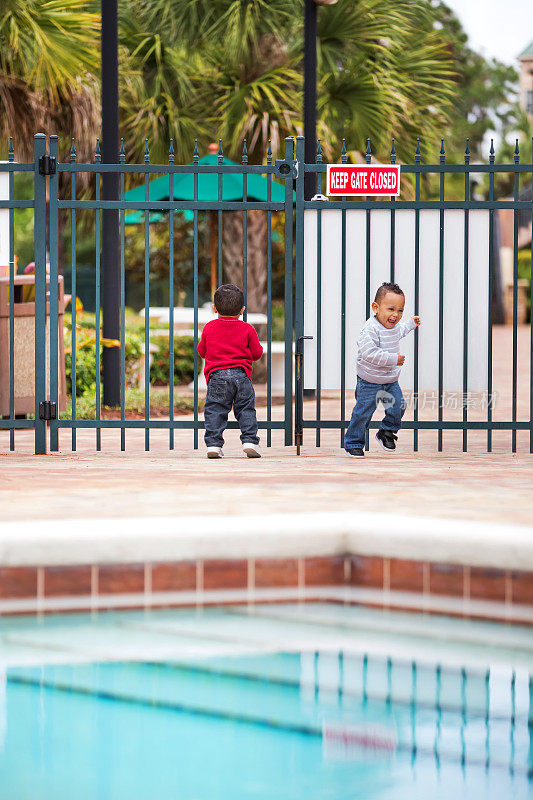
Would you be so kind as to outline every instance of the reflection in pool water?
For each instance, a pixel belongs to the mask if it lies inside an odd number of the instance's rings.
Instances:
[[[531,684],[528,671],[431,664],[431,658],[412,660],[384,655],[327,648],[316,651],[209,656],[189,655],[164,662],[79,663],[7,668],[0,683],[1,712],[0,783],[2,800],[145,800],[218,800],[278,799],[301,800],[406,800],[411,798],[522,800],[533,796],[533,787],[527,774],[532,765]]]

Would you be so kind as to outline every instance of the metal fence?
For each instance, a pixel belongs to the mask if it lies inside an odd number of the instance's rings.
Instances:
[[[271,359],[271,299],[271,212],[284,212],[286,246],[292,247],[292,181],[285,180],[285,203],[271,201],[272,175],[285,179],[293,173],[291,142],[286,142],[286,160],[273,165],[271,156],[262,166],[248,164],[245,141],[241,165],[224,165],[221,148],[217,165],[201,166],[196,148],[191,165],[176,165],[171,142],[168,165],[151,165],[147,142],[144,165],[126,165],[123,147],[118,165],[101,165],[97,152],[94,164],[78,164],[73,146],[69,163],[59,163],[57,137],[50,138],[50,154],[57,162],[57,170],[50,180],[50,206],[51,308],[57,308],[57,222],[59,209],[69,210],[71,215],[71,249],[72,293],[76,294],[76,227],[75,216],[77,210],[95,210],[95,241],[100,242],[100,211],[114,209],[119,211],[120,241],[120,420],[102,420],[100,400],[100,344],[98,324],[96,328],[96,421],[77,419],[75,392],[72,397],[72,416],[70,420],[52,420],[50,424],[50,448],[58,450],[58,430],[62,428],[72,428],[72,449],[76,449],[76,429],[81,428],[96,428],[96,448],[101,449],[101,428],[121,428],[121,450],[126,448],[126,428],[142,428],[145,432],[145,450],[150,448],[150,430],[154,428],[169,428],[169,448],[174,446],[174,430],[178,428],[193,429],[193,447],[198,448],[198,431],[204,427],[204,421],[199,419],[197,346],[199,338],[198,307],[198,211],[218,211],[218,282],[222,284],[222,220],[224,211],[239,211],[243,214],[242,277],[245,305],[247,296],[247,213],[253,209],[267,213],[267,421],[259,421],[259,427],[267,430],[267,443],[270,444],[272,428],[285,429],[285,443],[290,444],[292,437],[292,352],[292,314],[285,314],[285,420],[272,420]],[[187,210],[193,212],[194,226],[193,270],[194,342],[194,420],[174,419],[174,387],[172,379],[169,384],[169,419],[150,420],[150,393],[149,354],[150,339],[149,246],[149,212],[168,212],[169,236],[169,297],[174,298],[174,213]],[[144,212],[145,242],[144,294],[145,298],[145,397],[144,420],[127,420],[125,414],[125,213],[127,209]],[[169,197],[174,198],[173,179],[176,174],[192,174],[194,183],[193,201],[149,201],[149,179],[152,174],[169,175]],[[76,200],[75,176],[83,172],[96,174],[96,200]],[[120,179],[120,193],[118,201],[100,200],[100,176],[106,172],[117,172]],[[218,201],[198,200],[198,180],[203,171],[218,176]],[[223,201],[223,175],[231,173],[242,176],[243,202]],[[125,176],[128,172],[144,176],[145,200],[139,201],[125,200]],[[264,174],[268,180],[266,201],[252,201],[247,198],[247,177]],[[51,400],[57,404],[57,325],[52,317],[50,362],[51,372]],[[71,199],[58,200],[57,181],[60,172],[69,174],[71,181]],[[169,302],[169,362],[174,363],[174,304]],[[76,364],[76,308],[72,306],[72,381],[75,386]],[[96,245],[96,319],[100,313],[100,247]],[[285,280],[285,308],[292,309],[292,268]],[[237,422],[229,422],[228,427],[237,427]],[[288,173],[281,165],[289,164]]]
[[[486,450],[492,452],[493,431],[511,431],[511,451],[517,452],[517,431],[529,431],[529,450],[533,453],[533,328],[529,325],[529,363],[519,362],[517,313],[518,295],[518,214],[531,217],[533,202],[519,199],[519,180],[533,178],[533,163],[521,163],[517,140],[513,164],[496,164],[492,143],[488,164],[472,164],[467,140],[463,164],[447,164],[442,142],[438,164],[422,164],[419,145],[412,164],[401,164],[402,185],[411,185],[412,196],[405,199],[343,198],[325,202],[323,179],[327,170],[319,144],[315,164],[304,163],[304,138],[297,138],[296,154],[299,170],[296,183],[295,284],[295,336],[297,340],[312,332],[316,340],[313,360],[304,361],[304,367],[314,372],[314,403],[298,404],[306,409],[307,417],[297,421],[297,430],[314,429],[316,446],[321,444],[321,431],[339,428],[341,446],[348,423],[346,406],[347,379],[347,324],[351,309],[347,307],[347,266],[350,256],[348,240],[348,219],[354,219],[354,211],[364,214],[366,232],[363,263],[357,275],[356,291],[364,297],[364,320],[371,315],[371,302],[377,286],[372,274],[372,230],[380,211],[388,212],[387,233],[389,254],[382,280],[397,281],[398,244],[396,238],[399,215],[410,210],[414,216],[411,265],[414,293],[407,301],[415,315],[428,314],[437,318],[438,364],[435,392],[435,414],[433,419],[421,418],[419,369],[420,338],[425,330],[414,330],[412,404],[412,419],[405,418],[402,427],[413,430],[413,449],[419,449],[419,431],[437,431],[437,449],[443,450],[443,431],[459,431],[462,435],[462,450],[467,451],[470,431],[486,431]],[[495,419],[493,411],[496,394],[493,383],[493,299],[498,253],[495,211],[509,208],[513,214],[512,343],[507,358],[511,359],[510,413],[508,417]],[[456,300],[461,306],[462,365],[459,390],[462,395],[459,415],[454,419],[445,418],[445,355],[446,337],[444,300],[446,284],[451,280],[445,269],[446,218],[449,211],[458,211],[462,217],[462,290]],[[487,214],[487,257],[484,301],[486,313],[483,323],[484,351],[475,358],[484,360],[486,404],[485,413],[472,420],[469,410],[469,365],[469,338],[477,332],[469,330],[472,296],[477,287],[469,285],[469,227],[474,213],[480,211]],[[325,361],[333,355],[331,347],[326,356],[322,346],[324,318],[325,281],[331,286],[331,274],[324,271],[323,263],[332,239],[323,240],[325,220],[335,212],[340,215],[340,301],[338,307],[340,329],[336,344],[340,354],[338,411],[327,419],[323,413],[322,373]],[[420,285],[422,275],[421,222],[427,210],[438,215],[438,276],[432,308],[421,308]],[[519,371],[529,373],[527,419],[519,419],[517,404]],[[496,199],[495,175],[513,175],[513,199]],[[445,192],[446,176],[463,176],[464,199],[447,199]],[[475,174],[488,176],[488,198],[472,197],[472,178]],[[439,199],[422,199],[421,179],[437,176]],[[311,225],[316,227],[312,273],[305,269],[310,255],[303,240]],[[304,313],[304,298],[310,278],[316,286],[312,313]],[[316,196],[311,200],[304,199],[305,176],[309,174],[316,176]],[[366,163],[372,162],[371,146],[367,141]],[[396,163],[394,140],[389,161]],[[316,220],[307,218],[310,210],[316,211]],[[346,148],[343,142],[342,162],[346,163]],[[378,428],[380,423],[374,419],[370,428]]]
[[[488,164],[471,164],[467,145],[463,164],[448,164],[442,146],[438,164],[422,164],[418,148],[412,164],[401,165],[402,185],[412,189],[400,199],[304,199],[305,175],[316,177],[317,196],[322,194],[326,168],[319,146],[315,164],[305,164],[303,137],[285,139],[284,159],[274,161],[270,153],[265,165],[250,165],[244,145],[242,164],[226,165],[220,148],[217,164],[201,165],[197,150],[190,165],[176,165],[171,145],[167,164],[151,164],[147,146],[144,164],[126,164],[123,150],[118,164],[102,164],[97,146],[93,163],[77,163],[74,145],[68,162],[59,162],[58,138],[51,135],[48,154],[45,134],[36,134],[33,163],[16,163],[11,145],[8,162],[0,164],[0,173],[8,173],[9,197],[0,204],[9,213],[9,293],[7,335],[1,344],[7,354],[9,379],[9,415],[0,420],[0,429],[9,430],[10,450],[14,449],[17,429],[35,429],[35,453],[46,453],[48,424],[51,450],[58,450],[60,429],[71,429],[71,449],[77,449],[77,429],[94,429],[96,450],[101,448],[102,429],[120,429],[121,448],[125,450],[127,429],[145,430],[145,449],[150,448],[150,430],[168,429],[169,447],[173,449],[175,429],[190,429],[194,448],[204,424],[199,411],[197,342],[199,338],[198,213],[206,210],[218,214],[217,275],[219,284],[224,278],[222,236],[224,211],[240,212],[243,218],[242,282],[247,297],[247,213],[255,209],[267,216],[266,266],[267,352],[266,419],[259,422],[270,446],[274,429],[283,431],[286,446],[301,440],[305,429],[315,430],[314,441],[318,447],[325,431],[339,431],[341,445],[348,422],[352,337],[350,296],[359,295],[366,318],[370,313],[375,281],[372,241],[380,212],[387,212],[388,247],[387,280],[399,280],[398,236],[403,212],[413,214],[412,256],[410,260],[413,285],[412,312],[433,317],[438,343],[434,416],[420,413],[422,345],[415,330],[412,357],[412,418],[405,418],[404,427],[413,431],[413,449],[418,450],[420,431],[435,431],[437,448],[442,451],[444,431],[458,431],[467,451],[470,431],[485,432],[487,452],[493,449],[493,431],[509,431],[513,453],[517,448],[517,433],[529,430],[529,450],[533,452],[533,336],[530,325],[528,365],[518,358],[518,257],[519,215],[532,214],[533,202],[520,199],[520,183],[533,175],[533,164],[521,163],[517,145],[513,164],[496,164],[493,149]],[[95,214],[95,304],[97,321],[102,307],[101,262],[101,213],[108,210],[118,211],[120,235],[120,419],[102,419],[100,364],[101,328],[96,324],[96,419],[79,419],[74,390],[70,418],[57,418],[59,383],[58,293],[60,212],[70,215],[70,263],[62,266],[71,272],[72,295],[76,296],[77,222],[81,213]],[[174,418],[174,381],[169,384],[169,418],[150,419],[149,327],[150,290],[149,213],[168,214],[169,362],[174,361],[174,220],[182,210],[193,214],[194,404],[192,419]],[[15,412],[15,377],[20,366],[16,358],[15,237],[14,212],[18,209],[34,209],[35,281],[35,419],[21,419]],[[125,407],[125,211],[133,210],[144,218],[145,243],[144,268],[145,332],[144,419],[127,419]],[[450,336],[446,326],[445,290],[453,282],[447,271],[448,212],[452,210],[462,218],[461,284],[460,288],[462,360],[460,392],[466,399],[471,389],[469,376],[473,361],[483,361],[487,406],[483,413],[472,414],[466,401],[452,420],[446,413],[446,346]],[[512,325],[509,354],[511,373],[508,417],[493,415],[493,298],[498,248],[494,245],[497,225],[496,211],[509,208],[514,215]],[[272,216],[276,212],[284,215],[284,346],[285,394],[282,414],[272,414]],[[483,292],[483,354],[473,359],[468,344],[472,336],[471,303],[477,289],[469,283],[470,238],[475,214],[481,210],[487,214],[487,272]],[[338,272],[339,276],[338,338],[331,353],[324,352],[324,308],[327,295],[324,254],[332,242],[325,238],[326,220],[333,214],[340,215]],[[438,216],[436,251],[437,273],[432,308],[421,308],[421,287],[425,274],[424,229],[427,211]],[[193,200],[149,200],[150,177],[168,174],[171,199],[175,175],[193,175]],[[357,245],[361,266],[359,273],[350,273],[354,244],[350,237],[355,213],[364,214],[365,243]],[[323,367],[330,354],[338,359],[338,385],[333,399],[325,393]],[[34,199],[14,200],[14,179],[22,172],[34,174]],[[222,200],[223,175],[237,174],[243,183],[243,201]],[[204,173],[217,175],[218,199],[206,202],[198,199],[198,180]],[[268,186],[266,200],[250,200],[246,194],[249,175],[264,175]],[[117,200],[101,200],[101,181],[104,173],[119,174],[120,192]],[[144,182],[144,201],[125,199],[126,175],[139,175]],[[94,200],[77,197],[76,175],[94,176]],[[513,178],[513,198],[496,198],[495,176],[507,174]],[[446,178],[455,175],[465,181],[463,199],[446,199]],[[519,378],[524,370],[529,373],[526,420],[517,403]],[[472,175],[488,175],[488,199],[472,196]],[[76,385],[76,305],[72,304],[72,386]],[[304,401],[305,376],[310,374],[310,351],[314,370],[313,400]],[[423,198],[424,182],[433,176],[438,184],[439,199]],[[273,202],[271,192],[273,177],[284,182],[284,202]],[[316,243],[311,262],[306,237],[312,226]],[[71,184],[68,196],[60,196],[59,177]],[[307,360],[300,356],[311,326],[313,341],[305,346]],[[313,270],[314,294],[309,291],[309,269]],[[293,375],[293,343],[296,347],[297,372]],[[49,232],[49,276],[46,270],[48,228]],[[371,163],[370,143],[365,161]],[[390,161],[396,162],[393,143]]]
[[[147,143],[144,164],[126,164],[122,147],[119,164],[101,164],[98,144],[93,164],[77,163],[74,141],[68,163],[59,162],[58,136],[50,136],[49,156],[46,152],[46,136],[38,133],[35,137],[35,159],[33,164],[0,165],[10,176],[10,200],[0,202],[0,208],[9,208],[11,227],[10,280],[14,280],[14,262],[13,209],[34,207],[35,217],[35,420],[17,420],[14,411],[15,337],[13,321],[17,311],[12,287],[9,302],[11,325],[9,336],[10,392],[11,403],[9,419],[1,421],[1,427],[10,429],[10,446],[13,450],[15,428],[35,427],[35,453],[46,453],[46,424],[50,429],[50,450],[58,451],[60,429],[72,429],[71,448],[77,448],[77,429],[94,429],[96,450],[101,450],[101,429],[120,429],[121,449],[126,449],[126,429],[144,429],[146,451],[150,446],[150,429],[168,429],[170,450],[174,447],[174,430],[191,429],[194,447],[198,447],[198,433],[205,425],[199,414],[198,368],[199,312],[199,256],[198,213],[210,210],[218,215],[217,263],[219,284],[223,281],[222,229],[224,212],[241,212],[243,220],[242,261],[242,286],[247,303],[247,213],[253,210],[264,212],[267,220],[266,265],[266,330],[266,420],[259,420],[259,427],[266,430],[267,445],[271,445],[271,433],[275,428],[284,431],[285,444],[291,444],[293,432],[292,411],[293,270],[291,258],[287,260],[284,287],[285,319],[285,399],[282,419],[272,417],[272,213],[285,214],[285,247],[292,255],[294,151],[293,139],[285,141],[285,158],[274,162],[270,152],[265,165],[249,165],[245,141],[241,164],[225,165],[221,146],[216,165],[202,165],[196,148],[190,165],[176,165],[171,142],[168,164],[151,164]],[[93,212],[95,222],[95,317],[99,321],[102,305],[101,264],[101,213],[107,210],[118,210],[120,234],[120,419],[103,419],[101,396],[101,336],[99,323],[95,327],[96,379],[96,419],[80,419],[77,412],[76,391],[72,391],[70,419],[59,418],[58,247],[60,235],[59,214],[62,209],[70,215],[70,266],[72,297],[72,332],[71,336],[72,386],[76,387],[76,259],[77,213]],[[182,211],[192,212],[194,233],[193,257],[194,363],[193,420],[174,417],[174,382],[169,383],[169,419],[150,419],[150,335],[149,216],[154,213],[168,213],[169,247],[168,255],[169,315],[169,363],[174,364],[174,215]],[[144,420],[127,419],[125,408],[125,210],[140,212],[144,218],[145,245],[144,260],[144,289],[145,311]],[[173,198],[174,176],[192,174],[194,186],[193,200],[149,200],[149,180],[154,175],[169,175],[169,198]],[[13,174],[25,170],[34,170],[35,202],[13,200]],[[223,175],[237,174],[242,180],[242,201],[223,201]],[[218,183],[218,200],[211,201],[199,200],[199,177],[203,174],[216,174]],[[118,173],[121,192],[116,200],[101,200],[101,181],[103,173]],[[138,173],[144,180],[144,201],[125,200],[125,176]],[[250,175],[264,175],[267,183],[265,200],[248,199],[247,182]],[[94,176],[94,199],[77,199],[76,176],[84,173]],[[272,176],[285,183],[283,202],[272,200]],[[49,179],[49,277],[46,273],[46,196]],[[60,198],[59,178],[62,173],[70,182],[70,198]],[[49,353],[46,338],[46,312],[48,304],[50,319]],[[227,426],[234,429],[238,424],[231,420]]]

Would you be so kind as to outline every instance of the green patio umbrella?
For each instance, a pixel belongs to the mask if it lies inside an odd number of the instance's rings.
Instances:
[[[198,175],[198,202],[218,202],[218,172],[205,172]],[[242,173],[228,173],[222,175],[222,200],[228,202],[243,201],[243,182]],[[190,173],[174,174],[174,200],[194,201],[194,175]],[[262,174],[247,174],[247,199],[266,202],[268,181]],[[149,182],[149,200],[166,201],[170,200],[170,186],[169,175],[164,175]],[[285,189],[284,184],[271,180],[271,202],[285,202]],[[211,226],[212,284],[214,275],[216,285],[216,251],[214,247],[214,229],[216,222],[216,212],[211,212]],[[145,200],[145,186],[141,185],[125,193],[125,201],[141,202]],[[217,152],[210,152],[199,160],[199,166],[217,166],[219,162]],[[144,211],[134,211],[125,216],[125,224],[138,224],[144,222]],[[163,219],[164,212],[154,211],[149,214],[149,222],[157,222]],[[221,164],[229,166],[240,166],[235,162],[224,157]],[[188,221],[193,218],[193,212],[186,210],[182,212]]]
[[[230,173],[222,175],[222,200],[228,202],[243,200],[243,186],[242,173]],[[214,172],[199,173],[198,182],[198,200],[202,202],[212,202],[218,200],[218,174]],[[187,174],[174,174],[174,200],[194,201],[194,176],[191,172]],[[259,174],[248,174],[247,183],[247,196],[248,200],[267,201],[267,179]],[[166,201],[170,200],[169,175],[163,175],[149,183],[149,200]],[[271,198],[273,202],[284,202],[285,196],[285,190],[284,185],[272,180],[271,189]],[[125,193],[125,200],[140,202],[145,201],[145,187],[142,185]],[[199,166],[218,166],[218,155],[210,153],[199,160]],[[222,164],[228,166],[239,166],[236,162],[223,157]],[[145,212],[138,212],[140,218],[131,221],[143,221]],[[132,213],[127,217],[133,217]]]

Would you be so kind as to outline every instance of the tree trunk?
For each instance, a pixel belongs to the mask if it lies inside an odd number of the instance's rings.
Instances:
[[[266,313],[266,227],[266,212],[252,210],[247,212],[247,291],[246,304],[248,312],[259,312]],[[223,263],[226,280],[238,286],[243,287],[243,212],[223,212]]]

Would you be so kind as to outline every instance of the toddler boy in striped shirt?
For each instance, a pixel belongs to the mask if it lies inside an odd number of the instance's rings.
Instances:
[[[399,354],[399,340],[421,324],[420,316],[416,316],[401,322],[405,303],[404,293],[397,284],[385,282],[378,288],[372,305],[373,315],[367,320],[358,338],[356,401],[345,436],[344,445],[347,455],[355,457],[364,456],[365,433],[379,401],[384,404],[386,412],[376,436],[377,441],[386,452],[393,452],[396,448],[397,433],[406,407],[398,379],[405,357]]]

